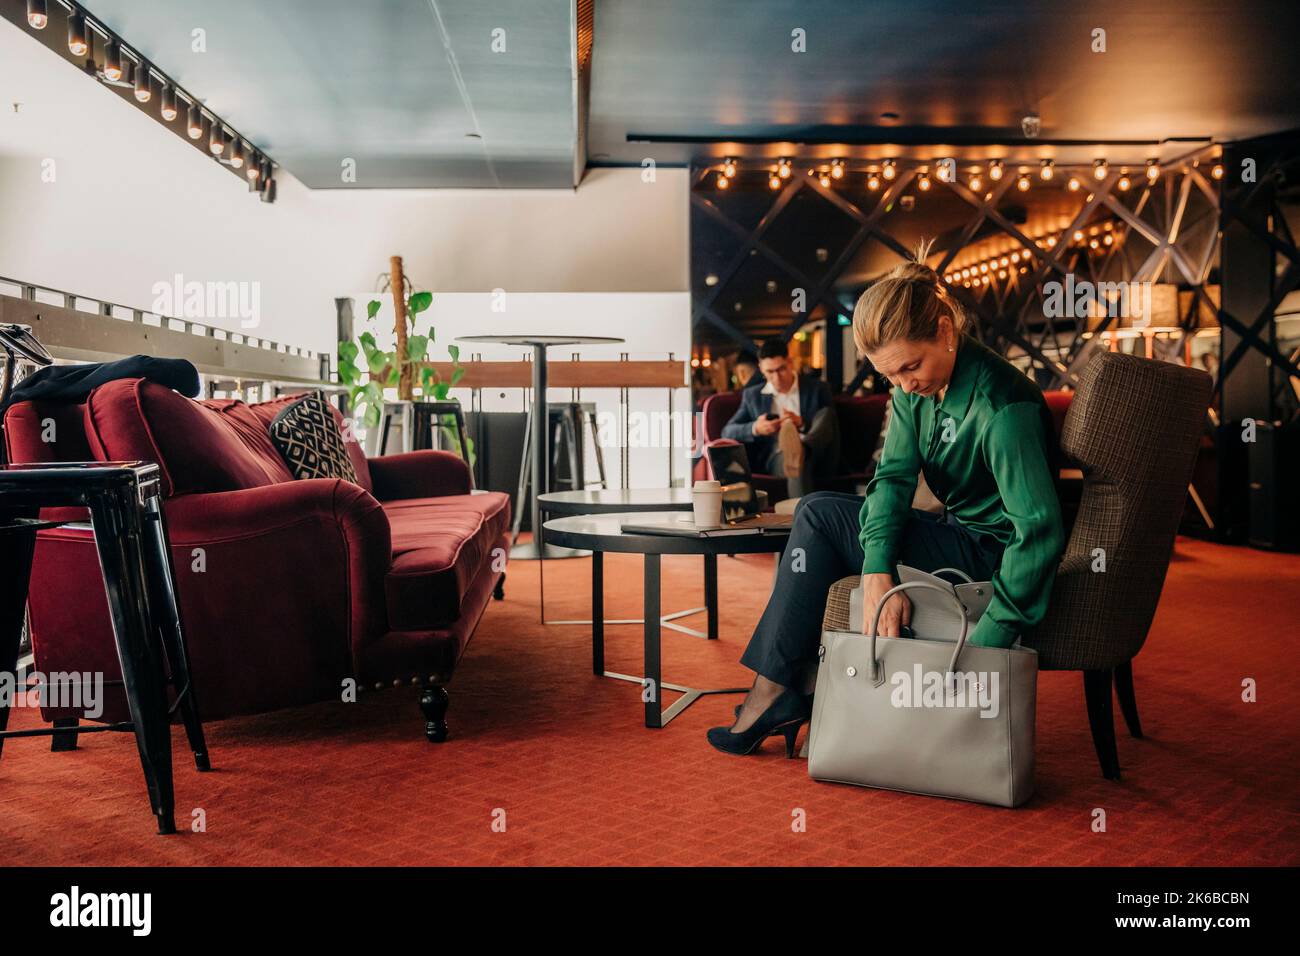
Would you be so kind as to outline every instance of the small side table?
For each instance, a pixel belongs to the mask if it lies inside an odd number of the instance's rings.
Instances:
[[[0,465],[0,506],[10,514],[30,513],[44,507],[81,506],[89,509],[123,679],[103,684],[124,687],[131,721],[92,726],[7,731],[8,709],[0,709],[0,739],[52,735],[59,750],[79,733],[133,730],[159,834],[175,833],[170,722],[165,665],[169,666],[176,699],[198,770],[211,769],[196,702],[176,596],[161,496],[159,467],[152,462],[32,464]],[[60,524],[20,517],[0,518],[0,537],[4,542],[0,566],[0,667],[15,671],[36,533],[41,528]]]

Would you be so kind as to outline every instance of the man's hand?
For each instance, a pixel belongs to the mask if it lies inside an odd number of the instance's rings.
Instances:
[[[765,416],[757,419],[753,425],[753,434],[760,436],[770,436],[776,433],[780,429],[781,423],[781,419],[769,419]]]
[[[882,611],[879,624],[878,637],[901,637],[901,625],[910,624],[911,604],[905,594],[900,592],[891,597]],[[863,612],[864,616],[862,628],[863,633],[869,633],[871,620],[882,596],[895,586],[892,575],[885,573],[863,575],[862,586],[864,590]]]
[[[792,412],[787,411],[782,414],[780,421],[782,423],[787,420],[792,421],[797,430],[803,431],[803,420],[801,416]]]

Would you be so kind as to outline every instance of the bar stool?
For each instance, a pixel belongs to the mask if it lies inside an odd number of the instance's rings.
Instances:
[[[469,452],[463,410],[459,401],[405,401],[385,403],[381,418],[378,455],[390,454],[388,447],[395,417],[403,431],[404,451],[436,450],[440,448],[440,435],[443,428],[454,428],[454,438],[458,445],[458,452],[470,470],[470,488],[474,487],[473,467]],[[448,416],[452,420],[449,426],[443,423]]]
[[[30,518],[44,507],[80,506],[88,509],[101,565],[122,679],[103,683],[124,688],[131,720],[89,727],[58,721],[53,729],[7,731],[8,708],[0,708],[0,748],[7,737],[53,736],[55,749],[72,749],[78,734],[108,731],[134,731],[150,801],[160,834],[175,833],[170,717],[179,708],[198,771],[211,770],[194,691],[176,597],[163,510],[158,464],[140,462],[15,464],[0,466],[0,541],[0,666],[15,674],[37,530],[66,523]],[[172,686],[176,701],[169,709],[165,689]]]

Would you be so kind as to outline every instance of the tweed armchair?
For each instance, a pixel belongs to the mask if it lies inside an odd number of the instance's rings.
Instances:
[[[1037,650],[1042,670],[1081,670],[1093,739],[1104,777],[1120,778],[1111,699],[1113,687],[1131,735],[1142,736],[1133,687],[1131,662],[1144,645],[1164,583],[1212,391],[1212,377],[1200,370],[1119,353],[1097,353],[1084,369],[1060,437],[1063,464],[1083,470],[1084,482],[1078,516],[1059,566],[1046,618],[1022,642]],[[861,629],[861,622],[849,622],[849,592],[861,582],[855,575],[836,582],[828,595],[823,627],[829,630]]]

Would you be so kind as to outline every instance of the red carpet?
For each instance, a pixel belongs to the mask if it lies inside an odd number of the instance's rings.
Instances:
[[[1296,660],[1300,631],[1300,558],[1181,539],[1153,631],[1135,666],[1137,696],[1147,739],[1133,740],[1120,730],[1121,783],[1102,780],[1091,746],[1079,674],[1045,673],[1039,688],[1037,796],[1017,811],[813,782],[802,759],[787,761],[775,740],[758,757],[732,758],[711,750],[703,731],[729,719],[738,696],[706,697],[662,731],[643,728],[638,686],[591,675],[588,628],[538,624],[536,563],[511,564],[505,603],[491,605],[451,687],[451,740],[440,747],[426,743],[413,688],[363,694],[358,704],[325,704],[207,726],[215,772],[196,774],[176,730],[177,825],[186,832],[194,807],[206,812],[206,832],[157,837],[130,736],[87,735],[77,752],[51,753],[45,740],[9,740],[0,764],[0,830],[9,860],[32,864],[251,864],[1000,865],[1294,865],[1300,862],[1300,696]],[[720,560],[723,628],[717,643],[664,631],[665,680],[700,686],[732,686],[750,681],[737,661],[770,587],[771,557]],[[548,617],[587,617],[589,560],[547,564]],[[616,555],[607,560],[607,616],[636,617],[640,606],[640,558]],[[664,610],[701,604],[700,559],[669,557],[664,562]],[[640,628],[608,628],[608,668],[640,674]],[[1258,686],[1258,703],[1241,702],[1242,682],[1250,677]],[[19,710],[10,726],[32,727],[35,714]],[[806,832],[791,832],[795,811],[806,814]],[[1268,590],[1248,582],[1268,577],[1278,586]],[[1104,811],[1105,832],[1093,832],[1098,810]],[[505,832],[492,828],[504,812]]]

